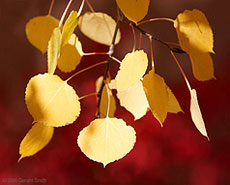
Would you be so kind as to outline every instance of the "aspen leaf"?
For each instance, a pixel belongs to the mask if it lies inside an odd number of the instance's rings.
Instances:
[[[107,90],[105,86],[104,85],[101,96],[100,109],[100,118],[105,118],[107,114],[108,103],[108,99]],[[110,117],[114,117],[114,114],[116,110],[116,102],[114,97],[112,93],[110,92],[109,91],[110,97],[110,103],[109,112],[108,116]],[[98,78],[96,82],[96,92],[99,92],[99,90],[101,86],[103,81],[103,77],[102,76]]]
[[[61,28],[58,27],[54,28],[52,35],[48,43],[48,73],[50,74],[54,74],[57,64],[58,54],[59,56],[60,44],[61,34],[60,29]]]
[[[64,73],[70,72],[76,69],[77,66],[80,62],[83,55],[82,47],[80,42],[76,36],[75,34],[72,34],[67,44],[64,45],[61,50],[60,55],[60,56],[57,63],[58,67],[61,71],[66,72]]]
[[[190,110],[192,119],[196,127],[200,132],[203,135],[209,139],[207,133],[203,119],[200,109],[198,102],[196,90],[194,89],[190,90],[191,101],[190,104]]]
[[[77,13],[76,11],[71,11],[71,12],[65,23],[63,28],[62,33],[61,48],[68,42],[70,38],[73,33],[75,28],[76,28],[77,24],[78,24]]]
[[[148,11],[148,7],[149,7],[150,0],[116,0],[118,6],[121,10],[124,15],[130,20],[136,23],[145,17]]]
[[[205,16],[200,10],[195,9],[191,11],[190,10],[186,10],[182,13],[178,15],[174,23],[174,26],[176,29],[179,40],[180,45],[183,50],[190,54],[191,53],[195,51],[208,53],[206,52],[209,52],[214,53],[213,48],[213,33],[211,28],[206,17]]]
[[[30,113],[34,117],[34,122],[38,122],[43,123],[48,126],[58,127],[73,123],[77,117],[80,113],[80,105],[79,98],[74,89],[59,77],[60,76],[54,75],[44,74],[40,74],[33,77],[29,82],[26,89],[25,99],[27,107]]]
[[[32,45],[38,49],[43,53],[44,53],[47,51],[48,43],[52,34],[54,28],[58,26],[59,22],[59,20],[49,15],[45,15],[47,16],[38,16],[31,19],[29,21],[26,25],[26,29],[25,29],[27,37],[29,41]]]
[[[103,163],[104,167],[108,164],[114,161],[122,158],[131,151],[136,141],[135,130],[131,126],[127,126],[125,122],[121,119],[113,118],[103,118],[99,119],[96,119],[90,123],[90,125],[84,128],[80,133],[78,137],[78,145],[83,153],[89,158],[97,162]]]
[[[148,74],[144,76],[143,82],[144,90],[148,100],[150,107],[151,110],[153,114],[160,123],[162,125],[167,115],[168,109],[169,98],[168,95],[167,86],[163,78],[158,75],[154,73],[154,69],[152,69]]]
[[[168,112],[173,113],[183,112],[183,110],[182,110],[180,105],[175,96],[169,87],[167,87],[168,96],[169,100],[168,105]]]
[[[197,80],[204,81],[212,79],[215,79],[214,72],[213,62],[210,54],[209,53],[205,53],[197,52],[195,53],[189,54],[192,65],[193,72],[194,76]]]
[[[21,156],[18,161],[25,157],[31,156],[35,154],[45,147],[49,142],[51,139],[53,135],[54,129],[53,127],[46,126],[41,123],[35,123],[32,128],[31,128],[23,139],[20,145],[19,153]]]
[[[114,19],[108,15],[104,13],[98,12],[87,12],[82,16],[80,16],[79,21],[79,27],[82,33],[89,38],[98,43],[110,46],[112,44],[112,40],[114,33],[116,25],[116,23]],[[115,44],[116,44],[120,41],[121,35],[119,29],[116,37]]]
[[[132,113],[135,119],[135,120],[139,119],[145,115],[149,106],[148,101],[145,94],[142,83],[140,80],[139,82],[137,82],[129,88],[127,90],[119,92],[118,90],[117,95],[117,96],[120,101],[121,106],[125,107],[128,111]]]
[[[120,64],[120,69],[117,74],[115,78],[116,82],[117,91],[122,91],[126,90],[134,84],[140,80],[145,73],[148,65],[148,61],[147,54],[142,50],[137,50],[134,52],[128,53],[122,61],[121,66]]]

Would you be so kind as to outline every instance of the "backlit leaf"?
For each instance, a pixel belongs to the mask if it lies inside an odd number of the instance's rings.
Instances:
[[[151,110],[153,114],[160,123],[162,125],[167,115],[169,102],[169,98],[168,93],[167,86],[163,78],[158,75],[154,73],[154,69],[152,69],[148,74],[144,76],[143,83],[144,88],[150,107]]]
[[[54,28],[58,26],[59,22],[59,20],[49,15],[45,15],[47,16],[41,16],[35,17],[29,20],[29,21],[26,25],[26,34],[29,41],[32,45],[38,49],[43,53],[44,53],[47,51],[48,45],[48,41],[49,41],[52,34]]]
[[[108,15],[104,13],[98,12],[88,12],[79,18],[79,27],[81,31],[84,35],[88,37],[94,41],[99,43],[102,44],[110,46],[112,44],[112,40],[114,33],[116,25],[116,23],[113,19],[113,18]],[[116,37],[115,44],[116,44],[120,41],[121,35],[119,29]]]
[[[130,20],[136,23],[145,17],[148,11],[148,7],[149,7],[150,0],[116,0],[118,6],[121,10],[124,15]]]
[[[148,65],[148,61],[147,54],[142,50],[137,50],[134,52],[128,53],[122,61],[121,66],[120,64],[120,69],[117,74],[115,79],[116,81],[117,92],[118,91],[122,91],[126,90],[137,82],[139,82],[142,77],[145,73]]]
[[[21,156],[18,161],[25,157],[31,156],[35,154],[45,147],[49,142],[51,139],[53,135],[54,129],[53,127],[46,126],[41,123],[35,123],[32,128],[31,128],[23,139],[20,145],[19,153]]]
[[[168,108],[168,112],[173,113],[183,112],[183,111],[180,106],[180,105],[175,96],[169,87],[167,87],[168,97],[169,97]]]
[[[96,119],[90,123],[90,125],[83,129],[80,133],[78,137],[78,145],[83,153],[90,159],[98,162],[103,163],[104,167],[108,164],[116,160],[123,158],[126,154],[130,152],[134,145],[136,141],[135,130],[131,126],[127,126],[125,122],[121,119],[113,118],[103,118],[99,119]]]
[[[83,55],[82,48],[80,41],[78,39],[75,34],[72,34],[67,44],[64,45],[61,50],[60,56],[57,63],[59,69],[64,72],[70,72],[76,69],[77,66],[80,62]]]
[[[209,139],[207,133],[203,119],[200,109],[198,102],[196,90],[195,89],[191,89],[193,90],[190,90],[191,99],[190,106],[190,110],[192,119],[196,127],[200,132],[203,135]]]
[[[58,54],[59,56],[60,44],[61,34],[60,29],[61,28],[58,27],[54,28],[52,35],[48,43],[48,73],[50,74],[54,74],[57,64]]]
[[[79,98],[74,89],[59,77],[57,75],[41,74],[32,77],[27,86],[26,91],[25,99],[27,107],[30,113],[33,117],[35,122],[39,122],[49,126],[58,127],[73,123],[80,114],[80,105]]]

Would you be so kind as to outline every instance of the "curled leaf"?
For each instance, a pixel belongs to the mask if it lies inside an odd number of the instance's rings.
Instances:
[[[131,151],[136,141],[135,130],[131,126],[127,126],[125,122],[121,119],[113,118],[103,118],[99,119],[96,119],[90,123],[90,125],[84,128],[80,133],[78,137],[78,145],[83,153],[90,159],[98,162],[103,163],[104,167],[108,164],[114,161],[122,158]]]
[[[59,77],[56,75],[43,74],[43,75],[40,74],[33,77],[29,82],[27,86],[26,91],[25,99],[27,107],[30,113],[34,117],[34,122],[38,122],[43,123],[48,126],[58,127],[73,123],[80,114],[80,105],[79,98],[74,89]]]

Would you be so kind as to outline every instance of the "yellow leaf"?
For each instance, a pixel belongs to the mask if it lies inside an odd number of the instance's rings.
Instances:
[[[114,33],[116,25],[116,23],[113,19],[113,18],[108,15],[104,13],[98,12],[88,12],[79,18],[79,27],[81,31],[84,35],[88,37],[94,41],[99,43],[102,44],[110,46],[112,44],[112,40]],[[115,44],[116,44],[120,41],[121,35],[119,29],[116,37]]]
[[[100,106],[100,118],[105,118],[107,114],[108,103],[108,99],[107,90],[105,86],[104,85],[102,92]],[[114,114],[116,110],[116,102],[114,97],[112,93],[110,91],[109,95],[110,93],[110,103],[109,112],[108,116],[110,117],[114,117]],[[101,77],[98,78],[96,82],[96,90],[98,93],[101,86],[103,79],[102,75]]]
[[[27,107],[30,113],[34,117],[34,122],[38,122],[43,123],[48,126],[58,127],[73,123],[80,114],[80,105],[79,98],[74,89],[59,77],[57,75],[41,74],[32,77],[27,86],[26,91],[25,99]]]
[[[47,16],[41,16],[35,17],[29,20],[29,21],[26,25],[26,34],[29,41],[32,45],[38,49],[43,53],[44,53],[47,51],[48,43],[52,34],[54,28],[58,26],[59,22],[59,20],[49,15],[45,15]]]
[[[71,12],[65,23],[63,28],[62,33],[61,48],[67,43],[75,29],[78,23],[77,14],[77,12],[75,11],[71,11]]]
[[[153,114],[160,123],[162,125],[167,115],[168,109],[169,99],[168,95],[167,86],[163,78],[158,75],[154,73],[154,69],[152,69],[148,74],[144,76],[143,83],[144,88],[150,107],[151,110]]]
[[[117,91],[122,91],[126,90],[134,84],[140,80],[145,73],[148,65],[148,61],[147,54],[142,50],[137,50],[137,51],[126,54],[125,58],[122,61],[121,66],[120,64],[120,69],[117,74],[115,79],[116,81]]]
[[[173,113],[183,112],[183,111],[180,106],[180,105],[175,96],[169,87],[167,87],[168,97],[169,97],[168,108],[168,112]]]
[[[48,43],[48,73],[52,75],[53,74],[54,74],[57,64],[58,54],[59,56],[60,44],[61,34],[60,29],[61,28],[57,27],[55,28],[54,29],[52,35]]]
[[[194,75],[197,80],[204,81],[212,79],[215,79],[214,72],[213,62],[210,54],[209,53],[205,53],[197,52],[189,55],[191,60],[193,72]]]
[[[136,140],[135,131],[131,126],[127,126],[125,122],[121,119],[113,118],[102,118],[100,119],[96,119],[90,123],[90,125],[82,130],[78,137],[78,145],[83,153],[90,159],[98,162],[103,163],[104,167],[108,164],[116,160],[123,158],[126,154],[130,152],[134,145]]]
[[[130,20],[136,23],[145,17],[148,11],[148,7],[149,7],[150,0],[116,0],[118,6],[121,10],[124,15]]]
[[[190,54],[191,53],[195,51],[202,52],[206,52],[204,53],[210,52],[214,53],[213,48],[213,33],[211,28],[206,17],[205,16],[200,10],[195,9],[191,11],[190,10],[186,10],[182,13],[178,15],[176,20],[175,21],[174,26],[176,29],[179,40],[180,45],[183,50]]]
[[[21,156],[18,161],[19,162],[22,158],[34,155],[35,154],[45,147],[48,144],[52,137],[53,135],[54,129],[55,128],[46,126],[41,123],[35,123],[31,129],[28,132],[22,141],[20,145],[19,153]]]
[[[145,115],[149,106],[148,101],[145,94],[142,83],[140,80],[139,82],[137,82],[128,89],[124,91],[120,92],[118,90],[117,95],[117,96],[120,101],[121,106],[125,107],[126,109],[132,113],[135,119],[135,120],[139,119]]]
[[[196,127],[200,132],[203,135],[209,139],[207,133],[203,119],[199,106],[197,96],[196,90],[195,89],[193,89],[191,90],[190,91],[191,100],[190,105],[190,110],[192,119]]]
[[[75,34],[72,34],[67,44],[65,44],[61,50],[60,57],[58,60],[57,64],[59,69],[64,72],[70,72],[76,69],[77,66],[80,62],[83,55],[82,48],[80,41],[78,39]]]

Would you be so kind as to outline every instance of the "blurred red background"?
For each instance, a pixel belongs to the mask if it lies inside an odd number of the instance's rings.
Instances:
[[[118,108],[116,116],[123,119],[135,128],[137,136],[137,141],[133,150],[121,160],[111,163],[105,168],[100,164],[89,160],[80,150],[76,143],[79,132],[93,120],[96,109],[96,100],[94,96],[82,100],[82,109],[80,117],[71,125],[61,128],[55,129],[55,134],[48,146],[34,156],[23,159],[20,163],[16,163],[19,157],[18,151],[20,142],[31,127],[32,118],[28,112],[24,100],[25,88],[30,78],[39,73],[47,72],[46,61],[46,55],[43,55],[28,42],[25,33],[25,25],[28,20],[33,17],[47,14],[49,8],[50,0],[0,0],[0,59],[1,63],[0,72],[0,117],[1,121],[0,138],[0,184],[7,184],[2,182],[3,178],[22,179],[36,178],[45,179],[42,184],[72,184],[81,185],[127,184],[180,185],[230,185],[230,137],[229,100],[230,88],[229,84],[230,54],[230,47],[229,5],[228,1],[206,0],[188,0],[184,1],[178,0],[152,0],[148,14],[145,19],[153,17],[167,17],[176,18],[177,14],[187,9],[198,8],[205,13],[214,31],[215,49],[216,53],[213,57],[215,69],[215,75],[217,79],[205,82],[198,82],[193,78],[189,58],[185,55],[177,55],[190,81],[193,88],[197,89],[199,102],[210,138],[210,142],[198,132],[191,120],[189,113],[189,93],[182,77],[175,63],[166,48],[158,43],[154,43],[154,50],[156,62],[156,72],[163,76],[180,102],[185,114],[169,114],[162,129],[150,112],[135,123],[131,114],[117,104]],[[103,74],[104,66],[100,66],[73,79],[70,83],[81,96],[95,91],[95,80]],[[177,41],[176,33],[171,23],[163,22],[145,24],[141,27],[164,41]],[[115,49],[115,57],[122,59],[125,53],[131,51],[133,39],[131,30],[126,24],[121,24],[122,39]],[[115,18],[116,16],[115,0],[104,0],[96,1],[90,0],[95,10],[108,13]],[[76,30],[82,43],[84,51],[107,51],[107,47],[92,42]],[[52,14],[56,17],[60,17],[68,1],[56,0],[54,6]],[[101,61],[104,57],[84,57],[77,70]],[[114,77],[119,66],[114,62],[111,66],[112,77]],[[149,41],[144,37],[143,46],[149,54]],[[78,9],[80,1],[74,0],[71,9]],[[64,74],[57,70],[58,74],[64,79],[71,74]],[[85,6],[84,11],[90,10]]]

